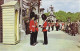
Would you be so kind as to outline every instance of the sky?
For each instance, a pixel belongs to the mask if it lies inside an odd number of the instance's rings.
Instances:
[[[75,13],[76,12],[80,12],[80,0],[42,0],[41,3],[41,8],[44,8],[45,9],[44,12],[47,12],[47,9],[50,10],[49,7],[52,5],[54,8],[55,13],[56,12],[60,10],[67,12],[70,12]]]

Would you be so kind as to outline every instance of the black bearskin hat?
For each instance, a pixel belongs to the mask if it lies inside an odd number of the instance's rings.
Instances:
[[[35,16],[35,20],[39,18],[38,17],[36,13]]]
[[[52,22],[54,22],[53,19]]]
[[[42,14],[42,20],[46,20],[47,18],[45,14]]]
[[[34,12],[30,12],[30,18],[31,20],[34,16],[35,18],[35,13]]]
[[[58,22],[58,20],[55,21]]]

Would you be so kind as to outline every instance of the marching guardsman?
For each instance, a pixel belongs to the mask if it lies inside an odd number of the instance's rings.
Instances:
[[[35,17],[35,31],[36,29],[35,34],[35,42],[37,45],[38,42],[37,41],[38,29],[38,25],[37,20],[38,18],[36,14]]]
[[[43,45],[47,45],[48,43],[47,32],[47,28],[46,30],[47,26],[47,21],[46,20],[47,18],[45,14],[42,15],[42,19],[44,22],[42,28],[42,29],[44,36],[44,41]]]
[[[48,24],[48,32],[50,32],[51,21],[49,19]]]
[[[59,29],[59,24],[57,19],[56,22],[55,27],[56,25],[56,31],[60,30]]]
[[[30,30],[30,34],[31,32],[30,37],[30,45],[35,46],[35,21],[34,23],[35,16],[34,18],[35,14],[36,13],[32,12],[30,14],[30,18],[31,18],[29,26]]]
[[[51,24],[52,32],[54,29],[54,24],[53,19]]]

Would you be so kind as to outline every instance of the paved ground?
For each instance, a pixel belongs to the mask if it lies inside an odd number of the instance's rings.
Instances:
[[[54,31],[48,32],[48,45],[43,45],[43,34],[40,30],[38,36],[38,41],[39,43],[35,46],[30,46],[30,35],[26,35],[24,38],[19,44],[15,45],[6,45],[0,44],[0,51],[80,51],[80,35],[72,36],[69,35],[61,31]]]

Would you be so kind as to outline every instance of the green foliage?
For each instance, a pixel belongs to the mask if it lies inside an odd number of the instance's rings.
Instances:
[[[72,22],[75,21],[80,20],[80,12],[73,13],[69,12],[65,12],[60,10],[61,11],[55,12],[53,12],[56,17],[56,19],[58,19],[60,21],[67,22],[69,18]],[[44,14],[48,15],[46,16],[49,16],[49,12]]]
[[[44,14],[47,16],[49,16],[50,12]]]
[[[56,20],[57,19],[64,22],[67,21],[66,16],[67,15],[66,12],[62,11],[59,11],[53,14],[56,16]]]

